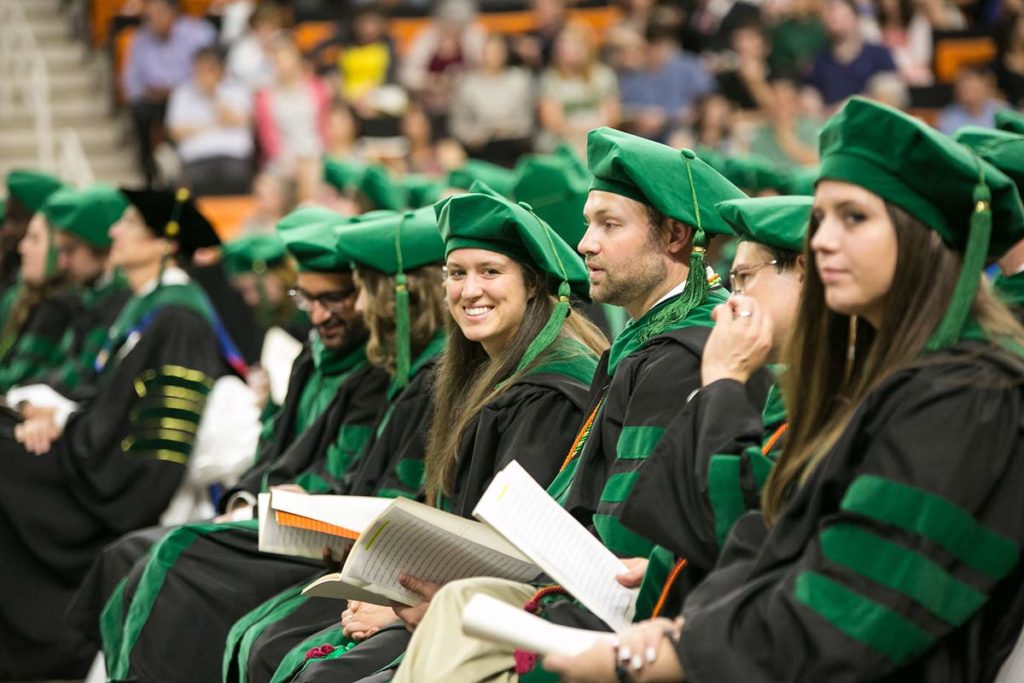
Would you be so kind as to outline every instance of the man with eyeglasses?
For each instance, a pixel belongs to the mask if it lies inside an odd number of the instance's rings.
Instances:
[[[366,357],[367,332],[355,308],[356,291],[349,264],[339,260],[336,235],[337,213],[321,208],[304,208],[287,215],[278,225],[278,233],[299,271],[292,297],[300,308],[308,312],[314,328],[293,366],[284,404],[266,424],[252,467],[221,498],[217,523],[188,524],[171,530],[157,527],[130,534],[104,550],[82,585],[69,613],[69,620],[93,642],[100,642],[99,617],[104,612],[103,640],[120,631],[133,601],[147,604],[147,614],[161,614],[166,604],[180,598],[179,581],[193,586],[209,577],[231,575],[246,558],[261,557],[259,578],[253,576],[230,595],[231,604],[214,611],[218,615],[234,614],[227,625],[274,593],[309,576],[311,564],[307,559],[260,555],[254,508],[257,494],[277,485],[297,486],[310,493],[327,492],[361,454],[384,403],[388,379],[386,372],[369,364]],[[150,554],[177,543],[188,547],[175,561],[162,566],[163,580],[161,590],[147,601],[147,584],[139,585]],[[201,626],[216,630],[220,622]]]

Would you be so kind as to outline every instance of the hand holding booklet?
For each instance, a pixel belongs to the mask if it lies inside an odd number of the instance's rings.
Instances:
[[[636,591],[621,586],[615,578],[629,569],[539,486],[519,464],[514,462],[499,473],[484,494],[473,513],[480,521],[469,520],[404,498],[388,502],[387,507],[363,528],[340,573],[323,577],[304,589],[305,595],[413,605],[421,599],[401,586],[398,579],[403,574],[441,584],[457,579],[482,576],[529,582],[546,573],[617,632],[629,626],[634,612]],[[344,505],[342,496],[337,504],[341,510]]]

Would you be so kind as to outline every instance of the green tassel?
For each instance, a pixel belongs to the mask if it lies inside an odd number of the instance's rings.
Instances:
[[[645,330],[637,337],[641,344],[661,334],[675,323],[684,318],[696,307],[703,303],[709,289],[704,258],[706,239],[704,231],[697,228],[694,234],[693,245],[690,257],[689,271],[683,293],[665,305],[654,314]]]
[[[975,188],[974,195],[975,208],[970,220],[970,230],[964,255],[962,267],[949,305],[941,321],[926,346],[926,350],[933,351],[949,347],[959,340],[967,323],[977,292],[990,242],[991,228],[990,191],[983,178]]]
[[[558,301],[544,326],[527,348],[518,365],[514,374],[520,373],[527,367],[546,349],[556,340],[570,311],[569,299],[570,289],[568,282],[564,281],[560,285],[558,291]]]
[[[398,388],[403,388],[408,384],[411,365],[410,314],[409,294],[407,287],[405,274],[400,272],[395,277],[395,305],[396,327],[395,335],[396,351],[396,372],[395,383]]]

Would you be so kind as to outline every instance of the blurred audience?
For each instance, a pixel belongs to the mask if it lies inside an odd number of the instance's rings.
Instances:
[[[270,54],[273,40],[286,27],[284,11],[274,3],[263,3],[256,7],[248,18],[249,31],[232,43],[227,60],[227,72],[230,77],[254,91],[269,85],[273,76],[273,62]]]
[[[954,102],[943,109],[939,115],[937,123],[938,130],[950,135],[963,126],[970,125],[992,128],[995,124],[995,113],[1007,107],[1005,103],[999,99],[995,86],[995,79],[990,69],[985,66],[964,66],[958,74],[954,86]]]
[[[182,180],[196,195],[247,194],[252,181],[254,148],[251,121],[252,100],[245,86],[225,80],[224,60],[221,49],[211,46],[200,50],[195,54],[192,80],[176,87],[171,95],[168,106],[166,124],[170,138],[175,142],[182,167]]]

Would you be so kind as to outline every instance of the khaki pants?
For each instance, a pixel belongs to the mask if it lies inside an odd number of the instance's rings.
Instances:
[[[393,683],[502,682],[517,682],[513,651],[508,647],[467,636],[462,632],[462,612],[472,596],[482,593],[517,607],[525,605],[537,590],[533,586],[500,579],[476,578],[451,582],[435,595],[424,618],[415,631]]]

